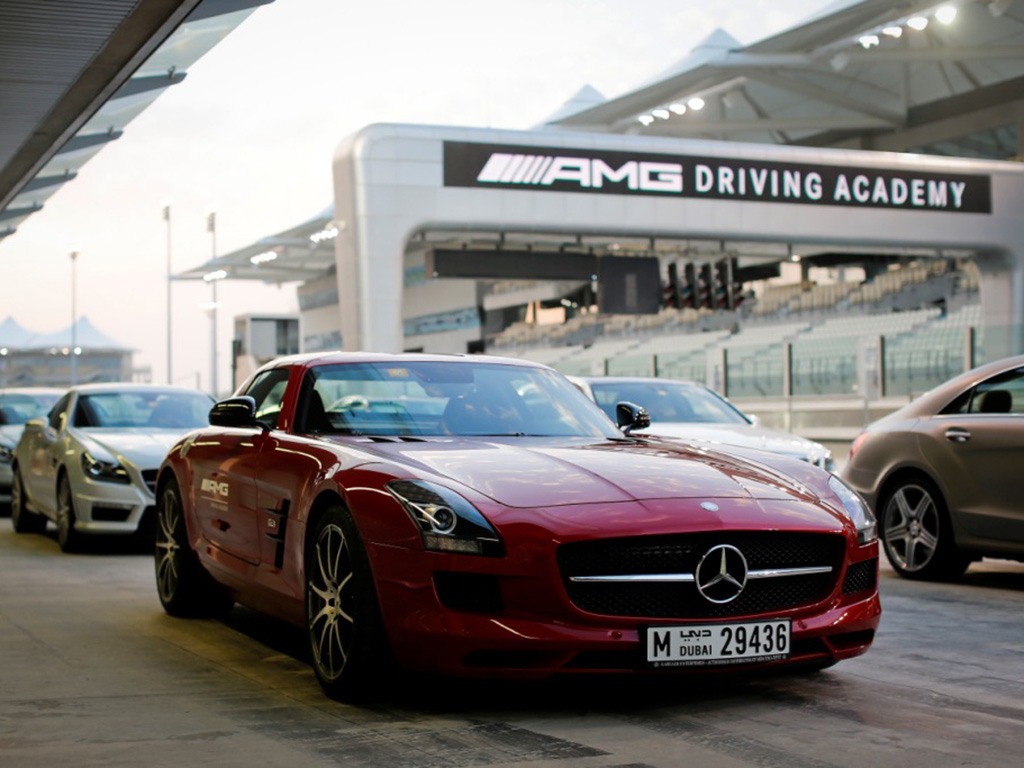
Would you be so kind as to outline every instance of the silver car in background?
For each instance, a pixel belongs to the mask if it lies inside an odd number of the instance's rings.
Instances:
[[[208,395],[191,389],[127,384],[93,384],[71,388],[52,408],[45,418],[27,422],[14,454],[11,507],[12,522],[17,533],[43,532],[49,519],[57,524],[58,542],[65,552],[80,547],[85,534],[127,534],[152,527],[155,504],[154,492],[157,470],[169,449],[185,431],[208,425],[208,413],[214,402]]]
[[[0,510],[6,511],[9,502],[13,475],[12,469],[14,458],[14,451],[27,421],[44,416],[66,390],[45,388],[16,388],[0,389]]]
[[[869,426],[854,442],[842,478],[865,498],[876,515],[884,551],[897,573],[908,578],[937,580],[960,577],[971,561],[986,556],[1024,560],[1024,355],[978,367],[937,387],[901,409]]]
[[[820,444],[789,433],[764,427],[708,387],[695,382],[649,377],[581,377],[569,376],[570,380],[601,407],[614,422],[616,402],[627,401],[642,406],[650,415],[651,427],[641,432],[633,433],[714,443],[718,445],[760,450],[802,460],[829,471],[835,470],[832,452]]]

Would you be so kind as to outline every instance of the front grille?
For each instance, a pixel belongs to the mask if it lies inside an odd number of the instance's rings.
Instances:
[[[150,492],[155,495],[158,471],[155,468],[150,470],[143,470],[141,473],[144,483]]]
[[[770,532],[704,532],[702,533],[628,538],[566,544],[559,547],[557,555],[561,575],[570,600],[581,610],[601,615],[660,618],[716,618],[772,612],[816,603],[831,593],[835,586],[845,547],[845,539],[838,535]],[[750,570],[828,566],[834,569],[829,573],[750,580],[739,597],[726,604],[711,603],[702,596],[693,583],[582,583],[569,581],[571,576],[618,575],[637,575],[661,573],[694,573],[700,560],[709,549],[719,544],[731,544],[744,554]]]
[[[876,587],[878,566],[877,559],[873,559],[853,564],[848,569],[843,585],[843,591],[845,595],[855,594],[864,591],[872,590]]]

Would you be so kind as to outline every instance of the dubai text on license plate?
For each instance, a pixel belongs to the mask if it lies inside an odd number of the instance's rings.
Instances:
[[[789,619],[746,623],[648,627],[646,638],[646,659],[649,665],[656,667],[670,667],[720,665],[783,660],[789,656],[791,627]]]

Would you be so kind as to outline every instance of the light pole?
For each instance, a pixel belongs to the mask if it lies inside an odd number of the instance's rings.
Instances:
[[[218,397],[218,386],[217,365],[218,361],[217,344],[217,282],[227,276],[225,270],[216,270],[205,275],[203,279],[211,285],[212,291],[211,312],[211,374],[210,379],[211,393],[214,397]],[[215,262],[217,257],[216,232],[216,211],[211,210],[207,216],[207,230],[211,233],[212,261]]]
[[[166,379],[168,385],[172,384],[172,316],[171,291],[171,281],[172,271],[171,264],[172,244],[171,221],[171,206],[168,202],[163,208],[163,218],[166,223],[166,245],[167,267],[166,300],[166,354],[167,358],[166,369]]]
[[[71,264],[71,330],[70,367],[70,382],[71,386],[75,386],[77,382],[77,367],[76,363],[77,335],[76,321],[77,317],[77,294],[76,265],[79,252],[73,250],[70,254]]]

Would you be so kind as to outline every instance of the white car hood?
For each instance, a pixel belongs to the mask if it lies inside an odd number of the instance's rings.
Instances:
[[[13,449],[17,445],[24,428],[23,424],[0,425],[0,445],[4,445]]]
[[[79,428],[77,431],[85,450],[92,450],[92,443],[119,460],[129,462],[141,470],[154,469],[158,468],[170,449],[184,433],[179,429],[154,429],[146,427],[133,429]],[[103,455],[94,458],[106,459]]]
[[[829,452],[822,445],[789,433],[760,426],[736,424],[718,424],[675,422],[658,422],[642,432],[634,433],[663,437],[685,439],[765,451],[816,463],[823,459]]]

